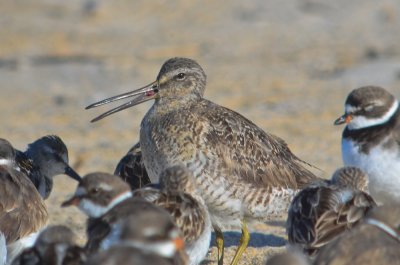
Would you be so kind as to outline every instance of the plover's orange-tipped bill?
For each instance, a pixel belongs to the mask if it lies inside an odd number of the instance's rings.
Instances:
[[[339,117],[339,118],[335,120],[334,125],[340,125],[345,123],[348,124],[353,118],[354,117],[350,114],[345,114]]]
[[[185,244],[183,238],[179,237],[178,237],[174,239],[173,238],[173,243],[176,249],[176,250],[180,250],[184,248],[185,246]]]
[[[90,109],[106,104],[123,99],[136,96],[135,98],[128,102],[106,112],[90,121],[95,122],[117,112],[121,111],[128,108],[139,104],[152,99],[156,98],[158,91],[158,82],[156,81],[148,85],[139,89],[129,92],[112,97],[95,103],[90,105],[85,108]]]
[[[65,201],[61,204],[61,207],[68,207],[74,205],[74,206],[78,206],[80,202],[81,199],[79,197],[75,196],[74,196],[69,199]]]

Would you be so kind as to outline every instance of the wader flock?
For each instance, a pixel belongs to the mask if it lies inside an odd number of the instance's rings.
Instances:
[[[286,250],[266,259],[266,264],[316,264],[400,264],[400,126],[400,110],[398,100],[385,89],[377,86],[360,87],[351,91],[344,103],[344,114],[339,113],[334,125],[344,125],[342,137],[342,151],[343,165],[339,165],[329,179],[319,177],[321,170],[305,161],[292,152],[284,140],[265,131],[241,114],[203,98],[206,87],[206,74],[196,61],[186,58],[171,58],[164,63],[155,80],[142,88],[106,99],[85,108],[89,110],[125,98],[127,102],[104,113],[91,121],[96,122],[112,114],[150,100],[154,102],[141,121],[140,138],[128,145],[133,147],[120,161],[115,161],[115,172],[93,172],[81,177],[69,164],[68,149],[62,139],[55,135],[47,135],[28,144],[25,151],[16,150],[7,139],[0,139],[0,264],[57,264],[61,265],[96,264],[219,264],[245,264],[242,258],[250,241],[253,223],[280,222],[286,223],[287,241]],[[48,225],[49,216],[45,201],[52,191],[53,183],[62,173],[77,181],[74,195],[66,199],[59,207],[77,207],[87,216],[86,227],[87,242],[83,245],[77,243],[76,234],[64,223]],[[234,256],[228,259],[224,254],[224,231],[242,231]],[[210,246],[217,246],[217,255],[210,255]]]

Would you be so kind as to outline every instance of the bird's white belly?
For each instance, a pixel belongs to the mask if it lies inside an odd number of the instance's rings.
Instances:
[[[357,146],[351,141],[343,139],[342,142],[342,155],[345,166],[357,166],[367,173],[369,177],[369,189],[373,197],[380,203],[386,203],[395,201],[400,202],[400,158],[399,153],[394,150],[386,150],[379,146],[370,150],[369,154],[363,154],[359,152],[359,147]]]

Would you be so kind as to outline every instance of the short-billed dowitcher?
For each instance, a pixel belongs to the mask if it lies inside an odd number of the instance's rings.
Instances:
[[[156,101],[142,120],[140,134],[140,143],[145,166],[151,179],[156,179],[163,170],[171,166],[182,163],[194,174],[199,192],[207,204],[216,234],[219,253],[219,264],[222,264],[223,250],[223,235],[220,227],[242,227],[242,235],[238,249],[231,264],[236,264],[246,247],[250,238],[246,224],[250,220],[266,221],[285,216],[290,202],[297,190],[317,177],[304,167],[306,163],[291,152],[283,139],[265,132],[255,124],[238,113],[207,100],[203,96],[206,85],[206,74],[196,61],[185,58],[171,58],[164,63],[155,81],[145,87],[92,104],[86,109],[95,107],[121,99],[136,96],[134,99],[101,115],[92,121],[97,121],[109,115],[149,100]]]

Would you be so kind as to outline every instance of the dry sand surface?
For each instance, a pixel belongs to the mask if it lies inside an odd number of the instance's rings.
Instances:
[[[91,119],[110,107],[85,111],[85,106],[98,100],[140,87],[154,80],[162,63],[170,57],[183,56],[195,59],[202,65],[208,75],[207,98],[241,113],[269,132],[281,136],[298,156],[320,168],[317,174],[328,177],[335,168],[341,165],[340,140],[342,128],[332,126],[334,119],[342,114],[344,100],[350,89],[369,84],[381,85],[400,97],[400,7],[396,0],[368,1],[277,0],[265,1],[176,1],[81,0],[61,1],[45,0],[17,1],[0,2],[0,117],[1,123],[0,136],[9,139],[17,148],[25,149],[26,144],[46,134],[59,134],[69,148],[71,164],[83,175],[95,171],[113,172],[117,162],[138,139],[140,121],[151,103],[127,110],[95,124],[88,123]],[[285,235],[283,226],[256,225],[251,241],[242,264],[262,264],[268,255],[284,250]],[[63,176],[56,178],[55,189],[47,202],[52,223],[64,223],[75,229],[84,241],[84,217],[77,209],[60,209],[60,202],[72,193],[77,184]],[[227,236],[227,261],[233,256],[239,236],[238,232],[228,232]],[[215,246],[208,259],[215,260]]]

